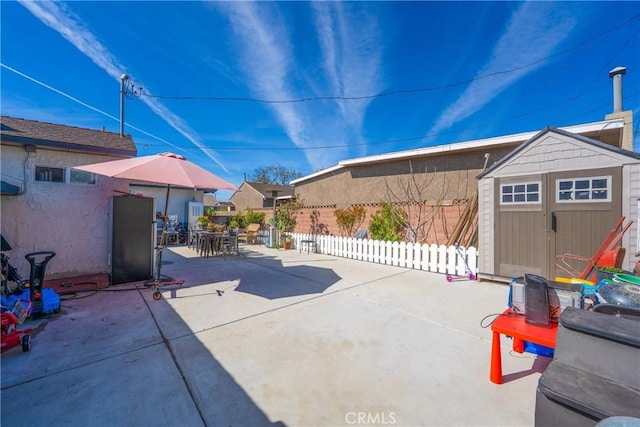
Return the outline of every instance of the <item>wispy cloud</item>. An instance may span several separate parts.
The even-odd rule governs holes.
[[[256,4],[248,2],[216,2],[210,4],[226,15],[236,36],[236,41],[241,45],[238,50],[240,66],[249,79],[248,85],[250,90],[267,99],[291,99],[295,98],[293,90],[290,86],[290,77],[294,66],[293,59],[294,55],[289,36],[286,31],[287,26],[280,16],[272,11],[274,4]],[[292,104],[275,104],[270,107],[280,123],[289,139],[298,147],[305,148],[308,143],[308,138],[300,107]],[[313,160],[307,156],[309,163],[314,164]]]
[[[63,2],[40,2],[19,0],[21,4],[42,22],[60,34],[110,76],[119,82],[121,74],[126,72],[126,68],[83,24],[81,19],[76,16]],[[220,166],[225,172],[229,172],[213,151],[204,146],[197,135],[184,120],[172,112],[155,98],[144,97],[140,99],[156,114],[201,150],[208,157]]]
[[[512,16],[505,31],[496,44],[492,56],[486,65],[477,73],[476,78],[534,62],[551,54],[556,47],[564,40],[576,24],[576,19],[561,11],[551,2],[533,2],[525,2]],[[501,73],[473,81],[458,99],[444,111],[427,134],[435,134],[472,115],[480,110],[510,86],[544,64],[540,63],[508,73]]]
[[[376,19],[361,10],[356,19],[350,15],[349,8],[354,6],[340,2],[311,2],[316,20],[316,30],[319,37],[323,58],[323,68],[327,76],[331,95],[340,96],[356,96],[367,95],[378,92],[380,88],[380,78],[379,73],[382,55],[380,48],[382,44],[380,38]],[[356,101],[337,101],[343,119],[354,137],[358,139],[349,143],[361,143],[361,131],[366,111],[371,99]]]
[[[321,95],[340,95],[369,94],[377,90],[377,71],[380,60],[376,40],[370,40],[376,29],[371,18],[364,19],[356,26],[350,21],[341,3],[311,3],[314,14],[322,58],[316,63],[306,65],[311,69],[321,68],[322,72],[310,77],[300,67],[296,53],[296,47],[288,24],[279,12],[277,3],[226,2],[215,2],[209,4],[226,15],[232,27],[238,47],[240,66],[247,78],[247,86],[260,97],[277,100],[293,99],[309,96],[309,90],[321,91]],[[359,136],[368,101],[360,102],[323,102],[288,104],[268,104],[271,110],[277,118],[287,136],[296,147],[305,148],[331,143],[354,142],[351,138]],[[306,151],[307,162],[315,169],[332,165],[345,155],[346,149]],[[306,86],[301,89],[296,83],[304,82]],[[323,77],[326,81],[314,81],[318,76]]]
[[[3,63],[0,63],[0,67],[4,68],[26,79],[73,101],[91,110],[107,117],[115,121],[120,121],[120,119],[89,104],[75,97],[49,85],[12,67]],[[130,124],[126,125],[139,132],[179,149],[177,146],[157,136]],[[25,115],[29,117],[34,116],[34,113]]]

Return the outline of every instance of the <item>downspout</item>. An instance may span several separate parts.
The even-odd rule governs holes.
[[[23,174],[24,178],[23,187],[19,192],[15,194],[17,196],[25,194],[26,192],[28,181],[28,166],[27,168],[29,157],[30,159],[30,154],[36,152],[36,147],[31,145],[25,145],[24,148],[27,155],[24,161],[23,166]]]

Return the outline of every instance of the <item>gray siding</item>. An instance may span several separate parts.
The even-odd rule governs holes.
[[[495,264],[494,226],[495,220],[495,207],[494,202],[495,198],[494,183],[494,179],[482,179],[478,184],[479,192],[479,226],[478,230],[479,234],[478,244],[479,248],[479,264],[478,268],[479,272],[490,274],[495,274],[494,268]]]
[[[627,219],[634,221],[631,227],[622,239],[621,245],[628,249],[623,264],[623,268],[632,272],[636,262],[640,259],[638,257],[640,250],[639,233],[640,211],[640,165],[639,163],[624,166],[622,172],[623,191],[622,210]]]
[[[579,170],[590,168],[618,167],[622,164],[631,160],[628,156],[588,145],[581,141],[566,136],[553,133],[548,133],[522,151],[518,156],[497,169],[489,175],[496,177],[516,176],[539,173]]]

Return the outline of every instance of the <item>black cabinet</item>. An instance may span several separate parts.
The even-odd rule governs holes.
[[[111,280],[113,284],[119,284],[147,280],[153,277],[155,232],[155,199],[150,198],[121,196],[112,198],[112,211],[111,268]]]

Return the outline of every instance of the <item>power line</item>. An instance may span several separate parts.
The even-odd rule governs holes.
[[[611,28],[572,47],[548,56],[536,60],[528,64],[501,71],[494,72],[457,82],[444,85],[420,88],[392,90],[375,94],[359,96],[324,96],[306,97],[293,99],[275,100],[245,97],[229,97],[195,96],[159,95],[148,94],[142,90],[141,95],[152,98],[178,100],[213,101],[231,101],[248,102],[268,104],[284,104],[331,100],[352,101],[373,99],[404,94],[412,94],[447,89],[463,85],[486,78],[510,73],[531,67],[545,61],[568,53],[578,49],[609,33],[616,31],[625,26],[634,20],[640,18],[640,13],[637,13],[627,20]]]
[[[519,114],[510,116],[503,119],[491,122],[485,122],[472,126],[468,126],[462,129],[454,129],[425,135],[408,137],[348,144],[338,144],[307,147],[247,147],[206,145],[203,147],[218,151],[302,151],[323,150],[335,148],[343,148],[365,146],[379,145],[422,140],[436,137],[490,126],[495,124],[520,118],[561,105],[567,102],[572,102],[576,99],[585,95],[579,94],[558,102]],[[609,103],[603,103],[580,113],[583,114],[599,110],[607,106]],[[639,95],[640,91],[626,95],[624,99]],[[156,145],[154,144],[143,144],[145,149]]]
[[[594,75],[592,79],[587,83],[587,87],[592,84],[605,69],[608,68],[607,66],[609,63],[609,68],[615,57],[626,48],[640,31],[639,27],[622,45],[611,57],[611,59],[605,63],[603,65]],[[557,120],[565,114],[566,110],[556,117]]]
[[[75,102],[87,108],[113,120],[120,121],[120,119],[91,105],[84,102],[35,78],[28,75],[12,67],[0,62],[0,67],[4,68],[28,80],[54,92]],[[159,137],[137,127],[125,122],[128,127],[148,136],[158,140],[169,145],[175,145]]]
[[[350,144],[342,144],[308,147],[255,148],[245,147],[217,147],[204,145],[204,148],[218,150],[259,151],[301,151],[351,147],[370,145],[378,145],[412,141],[417,141],[425,139],[488,126],[496,123],[519,118],[568,102],[572,102],[576,99],[584,95],[584,93],[580,94],[552,104],[514,116],[510,116],[498,121],[481,123],[480,124],[462,129],[457,129],[419,136]],[[68,94],[15,69],[5,64],[0,62],[0,66],[21,76],[33,82],[57,93],[81,105],[116,121],[120,120],[119,119]],[[148,136],[166,144],[169,144],[179,149],[195,148],[191,146],[172,144],[161,138],[137,127],[127,123],[129,127]],[[154,146],[160,146],[160,144],[141,144],[143,148],[148,148]],[[640,91],[625,95],[625,99],[638,95]],[[594,109],[602,108],[603,105]],[[595,111],[593,109],[586,112]],[[637,134],[638,130],[633,133]]]

